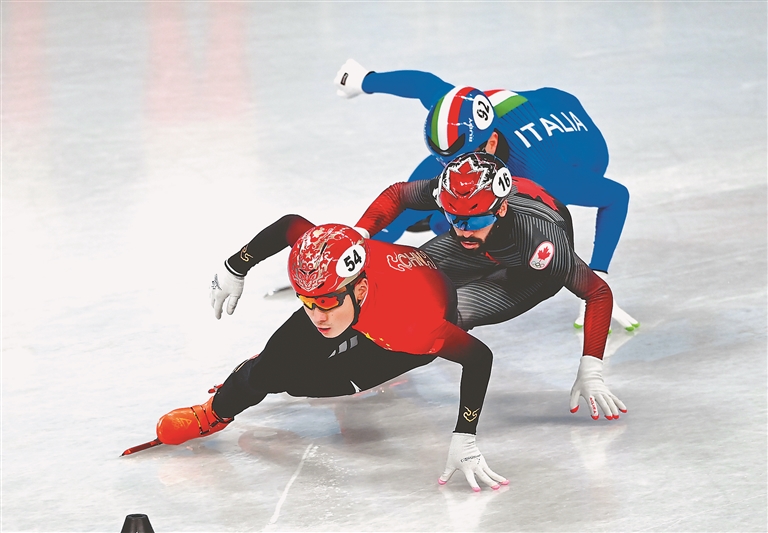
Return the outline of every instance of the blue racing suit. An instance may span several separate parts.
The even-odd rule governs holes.
[[[496,114],[493,126],[500,136],[500,145],[495,154],[506,162],[512,174],[535,181],[564,204],[597,208],[596,231],[590,267],[594,270],[607,271],[622,231],[627,214],[629,195],[626,187],[605,177],[609,157],[606,143],[601,133],[575,96],[554,88],[542,88],[537,90],[513,93],[518,96],[495,108]],[[454,86],[427,72],[406,70],[381,73],[371,72],[365,76],[362,86],[365,93],[384,93],[402,97],[419,99],[424,107],[429,110]],[[408,210],[383,231],[376,235],[377,239],[393,242],[413,223],[424,218],[425,212]],[[444,166],[431,154],[414,171],[408,181],[430,179],[440,174]],[[438,234],[448,231],[448,223],[439,212],[433,212],[429,225]]]

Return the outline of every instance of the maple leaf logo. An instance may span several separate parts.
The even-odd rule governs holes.
[[[533,269],[542,270],[547,267],[553,257],[554,245],[548,241],[544,241],[538,246],[529,260],[529,264]]]
[[[512,179],[518,190],[518,193],[528,196],[532,199],[540,201],[556,211],[558,210],[553,197],[538,184],[530,180],[519,177],[513,177]]]

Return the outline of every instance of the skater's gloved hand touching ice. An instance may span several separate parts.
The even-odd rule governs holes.
[[[214,278],[211,284],[210,299],[216,318],[221,319],[223,306],[227,300],[227,314],[232,315],[242,294],[244,285],[244,277],[233,274],[225,265],[221,275],[215,274]]]
[[[492,471],[488,466],[485,459],[477,447],[476,442],[476,434],[454,433],[451,442],[445,471],[438,480],[439,485],[445,485],[453,474],[458,470],[462,472],[472,488],[476,492],[481,490],[476,480],[475,476],[495,490],[499,489],[501,485],[506,485],[510,482],[502,476]]]
[[[579,398],[584,397],[590,409],[590,416],[597,421],[600,415],[599,410],[602,410],[607,420],[614,420],[619,419],[619,412],[626,413],[627,409],[624,403],[608,389],[603,380],[602,372],[604,364],[603,360],[589,355],[581,356],[581,358],[576,380],[571,390],[570,409],[573,414],[579,410]]]

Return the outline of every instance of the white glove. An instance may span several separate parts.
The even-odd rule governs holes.
[[[232,315],[239,299],[242,294],[244,285],[244,277],[233,275],[226,267],[223,274],[220,278],[216,273],[211,284],[210,301],[217,319],[221,319],[223,304],[228,299],[227,307],[227,314]]]
[[[612,312],[612,318],[619,322],[624,329],[628,331],[632,331],[640,327],[640,323],[619,307],[615,300],[614,300]]]
[[[439,485],[445,485],[456,470],[462,471],[474,491],[478,493],[481,489],[475,479],[475,475],[494,490],[499,489],[500,485],[507,485],[509,481],[491,470],[476,445],[476,436],[472,434],[454,433],[451,442],[445,471],[438,480]]]
[[[640,327],[640,323],[619,307],[614,297],[612,312],[612,318],[619,322],[622,327],[628,331],[632,331]],[[577,318],[574,323],[574,328],[583,328],[586,305],[585,301],[581,300],[579,316]],[[608,274],[601,271],[593,271],[607,283]]]
[[[604,361],[590,355],[586,355],[581,357],[576,379],[571,391],[570,404],[570,410],[573,414],[579,410],[579,396],[584,397],[591,411],[591,417],[596,421],[599,417],[598,405],[608,420],[614,420],[619,418],[619,411],[626,413],[628,408],[608,389],[603,380],[602,373]]]
[[[362,84],[365,77],[370,71],[362,66],[353,59],[348,59],[337,73],[334,79],[334,83],[338,88],[337,93],[340,97],[351,98],[363,93]]]

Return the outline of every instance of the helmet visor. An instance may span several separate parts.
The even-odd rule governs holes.
[[[497,219],[496,214],[490,214],[474,216],[460,216],[445,212],[446,220],[455,228],[465,231],[475,231],[489,226],[495,223]]]

